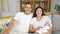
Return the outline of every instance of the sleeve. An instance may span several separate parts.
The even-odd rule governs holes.
[[[47,19],[46,20],[50,27],[52,27],[52,23],[48,16],[47,15]]]
[[[44,26],[43,25],[42,29],[47,29],[45,30],[52,28],[52,23],[48,16],[45,17],[46,21],[45,19],[46,22]]]
[[[16,13],[13,18],[13,19],[18,20],[19,16],[19,13]]]
[[[31,24],[35,23],[34,22],[34,17],[33,19],[32,17],[30,25]]]

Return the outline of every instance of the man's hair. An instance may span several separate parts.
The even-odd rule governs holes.
[[[31,4],[30,2],[26,2],[25,5],[26,6],[28,4],[32,5]]]
[[[25,6],[28,4],[32,5],[31,6],[33,5],[29,2],[27,2],[26,1]]]
[[[30,4],[32,4],[30,2],[26,2],[25,5]]]

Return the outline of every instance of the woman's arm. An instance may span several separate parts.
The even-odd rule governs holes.
[[[30,24],[29,29],[30,32],[35,32],[35,31],[40,29],[42,27],[39,26],[35,28],[34,28],[32,24]]]
[[[30,32],[35,32],[35,29],[34,29],[32,24],[30,24],[29,29]]]
[[[52,32],[52,26],[48,23],[46,23],[45,26],[49,26],[51,28],[47,30],[49,31],[47,32],[42,34],[51,34]]]

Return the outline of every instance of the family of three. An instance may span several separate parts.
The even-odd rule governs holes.
[[[24,8],[25,12],[19,12],[14,16],[12,21],[9,25],[7,30],[2,33],[3,34],[28,34],[28,32],[34,32],[34,34],[50,34],[52,31],[52,25],[51,21],[48,17],[48,16],[45,15],[44,12],[43,8],[41,7],[40,6],[35,8],[34,13],[31,13],[32,7],[30,3],[26,3]]]

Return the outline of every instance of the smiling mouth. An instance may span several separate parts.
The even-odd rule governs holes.
[[[39,12],[38,14],[40,14]]]
[[[29,11],[31,10],[26,10]]]

